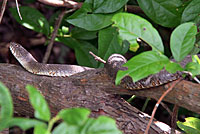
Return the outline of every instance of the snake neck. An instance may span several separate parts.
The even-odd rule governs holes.
[[[36,59],[26,50],[20,45],[16,43],[12,42],[10,44],[10,50],[11,52],[22,66],[27,69],[30,65],[30,63],[34,63],[34,64],[38,63]]]

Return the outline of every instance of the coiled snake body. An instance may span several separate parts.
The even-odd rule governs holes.
[[[16,43],[12,42],[10,44],[10,49],[12,53],[19,62],[26,70],[30,72],[38,75],[57,76],[68,76],[72,75],[76,73],[82,72],[86,70],[92,70],[93,68],[86,67],[82,67],[74,65],[53,64],[48,64],[38,63],[32,55],[20,45]],[[148,76],[148,77],[141,80],[137,82],[133,82],[131,78],[132,77],[126,76],[126,77],[122,79],[120,86],[121,86],[128,89],[133,90],[148,88],[162,85],[169,82],[177,79],[182,76],[180,72],[173,74],[168,73],[167,71],[163,69],[163,70],[156,74]],[[126,63],[126,58],[119,54],[112,54],[108,59],[105,65],[107,72],[111,78],[115,79],[116,74],[118,70],[122,70],[127,69],[121,66],[125,63]]]

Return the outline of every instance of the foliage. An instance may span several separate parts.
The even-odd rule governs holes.
[[[159,33],[149,21],[137,15],[128,13],[123,13],[123,7],[129,0],[116,0],[118,1],[110,0],[111,1],[104,0],[100,1],[96,0],[85,0],[81,8],[79,9],[70,16],[65,18],[59,30],[59,34],[55,40],[63,43],[76,51],[75,53],[78,64],[91,67],[102,67],[104,64],[98,64],[88,52],[91,51],[106,60],[111,54],[116,53],[125,54],[128,50],[135,52],[140,48],[137,40],[139,39],[152,47],[152,51],[157,51],[155,52],[144,52],[141,54],[136,56],[124,65],[129,69],[125,71],[119,71],[117,75],[116,83],[119,84],[121,79],[126,75],[130,75],[135,82],[147,76],[158,72],[165,67],[170,72],[175,72],[179,70],[184,71],[191,71],[194,75],[198,75],[200,71],[199,63],[189,63],[184,69],[177,65],[181,61],[190,53],[195,53],[196,43],[199,43],[200,38],[197,33],[197,27],[194,23],[199,24],[199,8],[193,8],[199,6],[200,2],[197,0],[186,1],[186,2],[179,0],[151,0],[147,1],[143,0],[137,0],[140,7],[149,18],[159,25],[167,27],[175,27],[174,31],[172,32],[170,41],[172,56],[175,58],[176,62],[170,62],[164,54],[164,46]],[[49,28],[52,22],[59,12],[57,12],[50,18],[51,23],[47,21],[45,17],[37,9],[26,7],[21,7],[21,9],[23,20],[20,20],[18,16],[15,8],[11,8],[10,10],[12,14],[19,23],[28,28],[45,34],[49,38],[50,32]],[[69,24],[76,26],[70,31],[67,29]],[[141,74],[138,70],[142,70],[146,68],[150,68],[147,71]],[[141,60],[146,59],[149,63],[144,64]],[[196,34],[198,38],[196,42]],[[96,43],[98,40],[98,48]],[[32,16],[30,20],[30,15]],[[155,56],[157,52],[157,56]]]
[[[51,134],[49,133],[56,134],[89,134],[93,133],[106,134],[121,134],[121,133],[117,128],[116,124],[114,120],[108,117],[103,116],[99,116],[97,119],[91,118],[88,117],[90,113],[89,109],[81,108],[62,109],[56,116],[51,119],[50,116],[50,111],[48,106],[44,98],[33,86],[27,85],[26,88],[29,94],[30,100],[30,102],[33,107],[35,111],[35,115],[34,115],[36,119],[21,118],[17,118],[13,117],[13,105],[11,97],[9,92],[7,88],[1,83],[0,84],[0,102],[1,110],[0,127],[0,131],[4,130],[6,128],[17,126],[21,128],[22,130],[26,130],[32,128],[34,128],[34,134],[41,134],[41,132],[44,134]],[[63,122],[61,123],[52,130],[53,125],[59,120],[63,120]]]
[[[137,34],[137,32],[143,36],[138,36],[135,38],[139,38],[143,40],[148,44],[153,44],[155,45],[149,45],[153,47],[152,52],[144,52],[134,57],[123,65],[129,68],[125,71],[118,71],[116,80],[116,84],[119,84],[121,79],[126,76],[129,75],[131,76],[134,82],[135,82],[151,74],[153,74],[157,73],[161,70],[166,66],[167,66],[167,71],[171,72],[175,72],[181,70],[182,70],[180,66],[176,65],[176,69],[174,65],[177,63],[171,64],[174,63],[170,61],[167,57],[162,54],[162,49],[158,49],[159,47],[153,43],[154,42],[160,42],[160,37],[157,32],[156,29],[152,28],[152,29],[148,28],[149,24],[147,23],[141,23],[146,20],[144,20],[139,17],[137,19],[139,23],[136,24],[142,24],[140,30],[134,29],[135,25],[134,23],[128,23],[129,21],[126,21],[126,19],[131,19],[131,21],[135,19],[133,14],[121,13],[116,15],[117,17],[114,16],[113,19],[116,24],[113,24],[118,26],[121,37],[128,37],[126,38],[130,43],[133,39],[129,37],[131,36],[126,34],[129,33],[124,30],[129,28],[131,34],[132,33]],[[185,58],[191,51],[194,46],[195,41],[195,37],[197,33],[197,28],[195,24],[191,22],[190,22],[179,25],[173,32],[172,32],[170,41],[172,54],[174,58],[177,62],[179,62]],[[150,32],[152,37],[150,39],[148,32]],[[189,66],[186,66],[185,70],[189,70]],[[199,75],[197,70],[195,75]],[[200,69],[197,67],[195,67],[195,69]],[[141,32],[142,29],[146,29]],[[155,36],[159,36],[156,39]],[[122,24],[119,25],[120,21]],[[161,45],[163,44],[159,43],[157,43]],[[132,32],[130,29],[133,29]],[[133,17],[132,20],[131,17],[131,16]],[[161,47],[160,48],[163,48],[163,46]],[[198,63],[197,66],[199,66]],[[144,38],[146,37],[147,39]]]
[[[130,75],[134,82],[146,77],[151,74],[155,74],[164,68],[170,73],[174,73],[178,71],[186,71],[191,72],[193,76],[200,75],[200,60],[196,54],[200,51],[199,47],[200,45],[200,35],[199,31],[200,19],[200,0],[194,0],[133,0],[128,2],[135,4],[141,8],[144,14],[137,14],[127,13],[125,6],[128,0],[85,0],[81,8],[69,16],[66,16],[59,30],[56,41],[63,43],[75,51],[76,59],[79,65],[93,67],[102,67],[104,64],[98,64],[89,53],[90,50],[105,60],[107,60],[111,54],[116,53],[124,54],[128,52],[136,55],[125,64],[123,65],[129,68],[124,71],[118,71],[115,83],[120,85],[120,80],[125,76]],[[52,25],[59,12],[54,13],[49,21],[36,9],[21,6],[20,8],[23,20],[19,19],[16,9],[11,7],[10,11],[16,20],[25,27],[44,34],[48,37],[49,39],[53,29]],[[164,45],[163,41],[158,31],[161,26],[169,31],[173,30],[168,41],[170,45],[170,49]],[[193,60],[184,67],[180,67],[180,63],[188,54],[192,54]],[[143,46],[137,41],[140,40],[152,48],[152,51],[145,52],[142,50]],[[40,118],[44,110],[42,110],[34,114],[41,120],[49,121],[50,115],[48,117]],[[60,130],[65,130],[66,123],[62,123],[52,132],[54,133]],[[171,50],[172,56],[175,60],[173,63],[165,54]],[[84,120],[86,115],[79,115]],[[69,30],[71,25],[73,25],[73,29]],[[89,124],[94,121],[91,120],[87,122]],[[75,131],[72,126],[70,131]],[[35,131],[40,130],[38,126]],[[179,127],[184,125],[179,123]],[[80,122],[74,122],[78,124]],[[167,53],[168,56],[171,54]]]
[[[37,32],[40,32],[46,35],[49,35],[49,30],[50,30],[48,21],[47,20],[42,13],[41,13],[37,10],[33,8],[24,6],[25,7],[20,7],[21,15],[23,17],[23,21],[22,19],[21,21],[18,15],[17,10],[16,8],[10,8],[10,10],[13,16],[16,20],[18,22],[22,25],[26,27],[27,28],[28,28]]]
[[[185,118],[185,120],[187,121],[183,122],[178,121],[177,124],[180,129],[189,134],[199,134],[200,132],[200,119],[192,117]]]

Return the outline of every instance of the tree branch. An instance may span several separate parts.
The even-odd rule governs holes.
[[[43,63],[47,63],[48,60],[52,50],[53,46],[53,44],[57,35],[57,33],[63,18],[65,14],[70,13],[68,12],[72,12],[76,9],[65,10],[65,9],[62,11],[61,12],[58,17],[58,18],[55,23],[54,27],[54,31],[52,33],[50,41],[47,47],[47,49],[44,56],[43,61]]]
[[[38,0],[38,1],[47,5],[58,7],[62,7],[73,8],[80,8],[82,5],[82,3],[79,3],[72,0],[52,0],[54,1],[50,0]]]
[[[83,3],[81,2],[76,2],[72,0],[37,0],[40,2],[47,5],[58,7],[74,8],[77,9],[81,8],[81,7]],[[127,5],[127,11],[133,13],[144,13],[142,10],[139,6],[131,5]]]
[[[123,92],[123,90],[115,86],[110,78],[104,69],[100,69],[90,70],[70,76],[65,78],[59,77],[54,77],[40,76],[32,74],[26,71],[20,67],[15,65],[7,64],[0,64],[0,80],[9,88],[12,95],[15,108],[15,112],[20,115],[33,116],[33,110],[29,104],[27,91],[25,89],[26,84],[30,84],[36,87],[43,94],[49,105],[52,113],[54,115],[60,110],[64,108],[79,107],[84,107],[89,108],[92,112],[91,116],[96,117],[100,115],[106,115],[111,117],[115,119],[119,128],[123,131],[124,134],[135,133],[143,133],[149,120],[149,116],[143,113],[130,105],[118,96],[105,91],[109,90],[111,91]],[[149,134],[156,134],[169,133],[170,129],[168,125],[169,130],[162,130],[162,127],[159,127],[159,122],[154,120],[150,129]],[[147,91],[146,89],[146,94],[148,94]]]

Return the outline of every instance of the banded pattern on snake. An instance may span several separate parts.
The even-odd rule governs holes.
[[[77,73],[82,72],[86,70],[90,70],[94,68],[85,67],[81,67],[76,65],[72,65],[56,64],[45,64],[37,62],[37,60],[25,49],[19,44],[15,43],[16,42],[11,42],[10,45],[10,50],[14,56],[25,69],[30,72],[34,74],[40,75],[53,76],[69,76]]]
[[[12,53],[22,66],[28,71],[34,74],[40,75],[53,76],[69,76],[87,70],[92,70],[93,68],[86,67],[82,67],[75,65],[52,64],[45,64],[37,62],[33,56],[19,44],[12,42],[10,44],[10,49]],[[120,86],[131,90],[135,90],[140,89],[149,88],[161,85],[177,79],[182,76],[180,72],[173,74],[168,73],[165,69],[164,69],[159,72],[159,73],[152,75],[148,76],[148,77],[136,82],[133,82],[130,76],[127,76],[121,80]],[[117,71],[120,70],[126,70],[126,68],[122,66],[127,61],[126,58],[119,54],[112,54],[108,59],[105,65],[105,67],[109,76],[114,80],[116,76]]]

